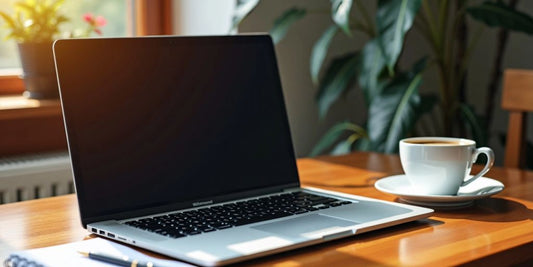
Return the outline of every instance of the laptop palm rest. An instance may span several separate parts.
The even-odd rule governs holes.
[[[312,214],[304,216],[265,224],[252,227],[251,228],[262,231],[278,235],[301,238],[301,237],[314,238],[321,237],[333,233],[346,230],[346,227],[358,224],[357,222],[335,218],[328,216],[317,214]]]

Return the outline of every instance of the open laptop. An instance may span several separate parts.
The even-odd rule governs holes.
[[[433,213],[430,209],[315,189],[301,189],[272,39],[267,35],[243,35],[237,36],[185,37],[157,37],[57,40],[53,46],[66,130],[82,224],[90,232],[196,264],[212,266],[233,263],[261,256],[349,236],[426,217]]]

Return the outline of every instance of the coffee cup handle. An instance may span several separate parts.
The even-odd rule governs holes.
[[[482,176],[488,172],[493,165],[494,163],[494,153],[492,149],[487,147],[482,147],[475,150],[473,156],[471,165],[472,164],[477,160],[478,155],[482,153],[486,154],[487,158],[487,162],[483,169],[477,174],[473,176],[469,179],[464,181],[461,185],[461,186],[465,186],[469,184],[478,178]]]

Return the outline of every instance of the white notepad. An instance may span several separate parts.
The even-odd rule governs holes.
[[[60,245],[41,248],[33,249],[12,253],[6,261],[12,262],[12,265],[5,265],[14,267],[19,266],[14,258],[23,259],[27,261],[34,262],[38,266],[75,266],[79,267],[90,266],[117,266],[85,257],[78,253],[78,251],[85,251],[100,252],[119,257],[123,256],[127,256],[132,259],[137,259],[143,261],[149,261],[155,264],[155,266],[174,266],[178,267],[185,266],[193,266],[186,263],[172,260],[165,260],[152,257],[124,245],[100,238],[94,238],[92,239]]]

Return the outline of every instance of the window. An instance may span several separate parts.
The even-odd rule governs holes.
[[[103,37],[112,37],[157,34],[171,34],[171,0],[109,0],[105,1],[83,0],[66,0],[61,8],[63,13],[71,20],[63,25],[62,31],[71,31],[75,29],[84,29],[86,25],[82,17],[85,13],[89,12],[95,15],[101,15],[107,20],[107,24],[103,29]],[[0,95],[19,93],[23,92],[23,84],[19,77],[20,72],[20,64],[16,44],[14,40],[5,40],[5,37],[9,31],[4,27],[0,27]],[[10,13],[13,13],[13,4],[18,0],[0,0],[0,10]],[[4,25],[4,21],[0,19],[0,25]]]
[[[97,15],[101,15],[106,19],[108,23],[103,29],[103,36],[122,36],[131,35],[131,28],[128,34],[127,13],[129,2],[128,0],[112,0],[104,1],[82,0],[66,0],[64,4],[61,8],[61,13],[69,17],[70,21],[64,24],[61,29],[64,31],[72,31],[76,29],[85,29],[86,25],[82,18],[83,14],[89,12]],[[14,40],[4,40],[9,31],[4,27],[0,27],[0,69],[13,68],[19,68],[20,66],[16,44]],[[18,2],[15,0],[0,0],[0,10],[9,13],[13,13],[13,3]],[[4,25],[4,21],[0,19],[0,24]]]
[[[59,101],[55,100],[38,101],[24,98],[20,95],[24,90],[23,83],[19,76],[21,72],[19,66],[18,53],[15,42],[11,40],[5,41],[5,29],[0,29],[0,129],[5,130],[0,133],[0,157],[13,155],[66,149],[66,143]],[[66,13],[72,20],[78,22],[68,23],[70,28],[75,23],[83,24],[81,17],[85,12],[91,12],[96,15],[103,15],[108,22],[103,31],[105,36],[154,35],[172,34],[171,0],[109,0],[105,1],[83,0],[65,0],[64,8]],[[15,0],[0,0],[0,10],[7,11]]]

